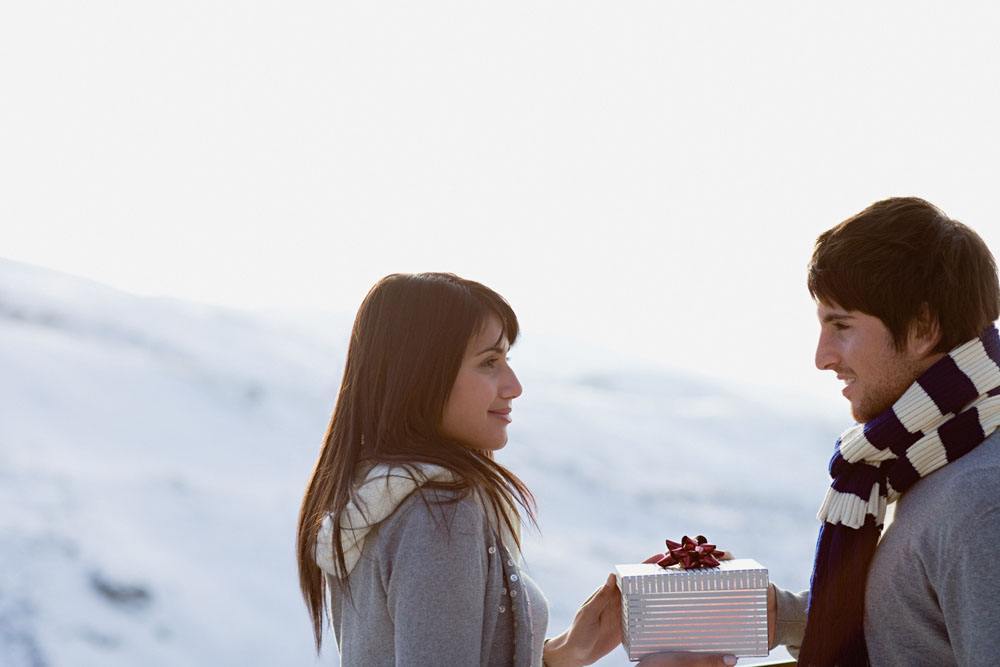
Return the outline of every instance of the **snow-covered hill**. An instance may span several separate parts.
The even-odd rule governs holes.
[[[140,298],[72,277],[0,259],[0,664],[9,666],[304,665],[337,663],[334,650],[315,660],[305,610],[298,593],[293,548],[297,506],[329,414],[341,370],[348,317],[323,326],[172,301]],[[774,579],[790,587],[806,585],[816,529],[814,514],[825,485],[823,469],[836,428],[830,421],[783,412],[705,381],[662,372],[603,367],[599,359],[582,366],[549,351],[561,347],[525,336],[514,352],[526,394],[516,402],[510,442],[500,459],[523,477],[538,497],[542,535],[527,535],[527,563],[550,601],[553,632],[561,629],[615,563],[639,560],[660,549],[664,538],[702,532],[738,554],[756,558],[770,567]],[[624,653],[616,652],[601,664],[624,664]]]

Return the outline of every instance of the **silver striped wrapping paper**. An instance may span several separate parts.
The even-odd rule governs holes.
[[[751,558],[722,561],[720,567],[686,570],[675,566],[665,569],[653,564],[628,564],[615,566],[617,580],[622,599],[623,644],[630,660],[636,661],[649,654],[667,651],[683,651],[733,654],[746,657],[767,655],[767,608],[768,570]]]

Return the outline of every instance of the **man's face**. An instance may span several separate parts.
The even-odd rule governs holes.
[[[847,311],[834,304],[827,304],[820,302],[817,307],[821,328],[815,359],[817,369],[834,371],[846,385],[842,392],[849,401],[854,419],[862,423],[868,422],[889,408],[930,364],[926,358],[912,350],[910,343],[902,351],[895,348],[891,333],[879,318],[856,311]]]

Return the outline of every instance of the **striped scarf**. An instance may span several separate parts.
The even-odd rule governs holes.
[[[975,448],[1000,425],[1000,333],[991,325],[980,336],[957,347],[929,368],[903,394],[892,407],[869,422],[856,425],[844,432],[837,442],[830,464],[832,484],[817,515],[821,525],[813,573],[807,627],[798,662],[803,665],[855,667],[869,664],[863,631],[864,595],[867,571],[883,527],[886,508],[918,481]]]

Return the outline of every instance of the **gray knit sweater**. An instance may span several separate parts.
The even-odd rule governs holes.
[[[332,620],[343,666],[355,666],[540,665],[547,620],[547,604],[538,589],[499,540],[480,503],[471,496],[448,505],[432,502],[438,491],[426,490],[414,493],[367,537],[361,558],[347,579],[351,596],[346,597],[344,582],[329,574],[326,579],[330,588]]]
[[[865,601],[865,635],[871,662],[875,667],[929,665],[937,667],[993,665],[1000,655],[1000,482],[1000,430],[969,453],[919,481],[897,502],[895,519],[884,532],[868,574]],[[808,593],[794,594],[778,590],[777,642],[793,649],[802,643]]]

